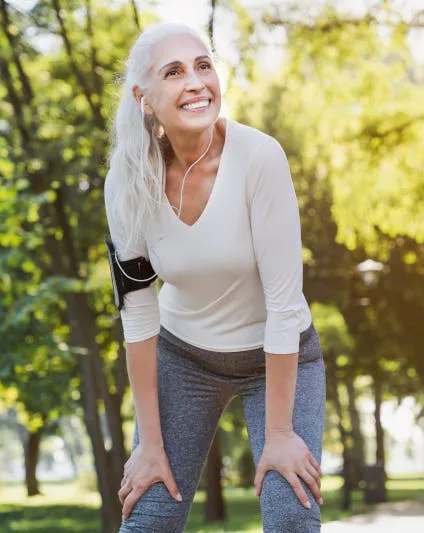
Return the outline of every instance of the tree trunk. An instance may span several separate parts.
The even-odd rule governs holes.
[[[27,438],[25,444],[25,477],[27,492],[27,496],[33,496],[41,494],[36,475],[36,469],[38,461],[42,431],[42,428],[35,432],[28,431]]]
[[[86,295],[79,293],[66,297],[71,327],[71,335],[74,346],[79,346],[86,349],[86,353],[81,354],[79,358],[81,373],[81,395],[84,406],[84,418],[88,433],[91,440],[98,486],[102,501],[101,513],[102,533],[117,533],[121,522],[121,508],[117,493],[120,487],[125,459],[124,443],[120,410],[120,399],[115,395],[111,395],[107,389],[104,373],[95,339],[95,324],[86,300]],[[103,400],[105,409],[109,434],[112,443],[110,449],[106,451],[99,415],[98,399]]]
[[[353,440],[353,445],[350,450],[351,454],[352,470],[352,474],[351,479],[352,489],[359,489],[362,476],[362,470],[365,463],[364,452],[364,441],[360,425],[360,418],[356,403],[356,393],[354,383],[354,372],[352,368],[352,371],[347,371],[344,381],[348,395],[349,410],[349,414],[351,425],[351,436]]]
[[[101,515],[102,533],[115,533],[119,528],[121,520],[121,506],[117,494],[120,487],[126,455],[124,445],[124,437],[122,427],[121,406],[126,380],[120,376],[126,369],[123,364],[124,350],[120,350],[120,356],[114,373],[115,383],[119,389],[114,393],[110,392],[101,354],[96,340],[97,328],[95,317],[89,305],[87,294],[78,292],[66,294],[68,321],[70,325],[72,344],[84,350],[79,359],[81,371],[81,395],[84,406],[84,419],[92,445],[99,490],[102,500]],[[66,201],[63,190],[59,187],[54,205],[56,221],[63,232],[63,243],[62,259],[64,266],[61,273],[75,279],[79,278],[78,258],[71,229],[64,208]],[[103,404],[107,423],[107,434],[103,435],[99,414],[99,400]],[[105,447],[105,437],[110,437],[111,445],[108,451]],[[56,265],[56,269],[60,269],[60,265]]]
[[[373,376],[374,384],[374,393],[375,407],[374,416],[375,420],[376,442],[376,464],[382,466],[385,470],[385,461],[384,438],[384,430],[381,421],[382,392],[382,380],[379,371],[375,371]]]
[[[96,340],[97,328],[95,317],[90,307],[87,294],[80,292],[72,293],[68,292],[63,294],[66,302],[66,312],[70,329],[71,343],[79,353],[81,396],[84,408],[84,421],[91,441],[98,486],[102,501],[101,513],[102,533],[116,533],[121,523],[121,506],[117,495],[122,477],[126,457],[122,427],[121,406],[123,390],[122,384],[119,392],[111,393],[101,354]],[[55,202],[47,207],[53,211],[50,215],[64,233],[60,245],[49,236],[45,238],[46,248],[51,258],[51,274],[67,277],[71,279],[80,279],[78,256],[72,232],[64,207],[66,202],[63,189],[58,187]],[[106,417],[108,434],[104,435],[102,431],[99,414],[103,404]],[[111,447],[106,451],[105,437],[110,437]],[[116,369],[115,375],[123,370],[122,360],[119,365],[120,371]]]
[[[351,507],[352,499],[352,491],[351,472],[352,468],[351,463],[351,456],[348,441],[348,434],[344,426],[343,419],[343,407],[339,395],[338,389],[339,379],[337,375],[337,367],[335,359],[335,355],[330,349],[327,360],[327,375],[328,389],[335,408],[338,419],[338,424],[341,442],[342,443],[343,473],[344,483],[342,489],[342,496],[341,507],[343,510],[347,510]]]
[[[214,29],[215,13],[217,0],[210,0],[210,14],[208,22],[208,32],[211,44],[211,47],[213,51],[215,49],[214,38]]]
[[[226,513],[221,484],[221,475],[222,463],[219,440],[219,428],[218,428],[210,448],[207,461],[206,471],[207,477],[207,496],[204,509],[205,522],[220,521],[225,519]]]

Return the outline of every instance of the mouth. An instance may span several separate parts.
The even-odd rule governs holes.
[[[206,110],[210,107],[212,100],[208,98],[204,98],[206,99],[199,100],[195,102],[185,104],[181,106],[182,109],[189,112],[200,112]]]

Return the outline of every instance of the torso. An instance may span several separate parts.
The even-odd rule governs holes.
[[[264,288],[258,269],[258,256],[267,264],[265,274],[271,301],[281,301],[286,305],[286,291],[281,291],[278,286],[289,252],[285,243],[269,252],[273,258],[276,250],[280,256],[274,261],[267,261],[263,250],[264,242],[273,224],[276,228],[281,222],[280,212],[269,208],[270,204],[258,186],[266,157],[268,170],[275,158],[275,175],[286,172],[281,157],[276,158],[275,143],[256,130],[227,119],[223,150],[215,149],[203,166],[195,166],[185,181],[182,217],[179,219],[168,203],[179,206],[179,188],[184,172],[180,165],[179,173],[169,166],[167,196],[148,235],[147,252],[153,268],[163,282],[158,297],[160,323],[170,332],[194,346],[221,352],[246,350],[263,346],[267,313]],[[301,313],[300,328],[306,329],[311,320],[307,304],[302,295],[294,303]],[[148,312],[158,311],[154,300],[144,301],[143,305],[138,307],[139,323],[148,322]],[[256,229],[252,232],[252,214]],[[254,193],[259,194],[252,203]]]
[[[212,158],[208,158],[205,162],[201,161],[192,168],[185,179],[182,201],[182,208],[180,220],[186,225],[191,226],[195,224],[202,214],[205,209],[211,195],[215,181],[225,140],[225,122],[221,119],[217,124],[214,135],[217,140],[213,145],[214,154]],[[177,217],[180,205],[181,189],[184,174],[171,163],[166,170],[166,177],[165,192],[169,202],[174,207],[174,211]]]

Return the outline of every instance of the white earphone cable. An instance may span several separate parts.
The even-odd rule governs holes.
[[[212,131],[210,139],[208,146],[201,156],[189,166],[185,173],[183,177],[180,195],[180,206],[178,210],[178,218],[182,217],[181,216],[183,199],[183,191],[186,177],[192,168],[206,155],[209,150],[212,143],[214,130],[213,128]],[[174,206],[170,206],[174,208],[176,207]]]
[[[124,274],[124,276],[131,280],[136,281],[148,281],[156,277],[157,275],[156,273],[150,277],[145,279],[138,279],[130,276],[124,271],[119,262],[117,255],[117,251],[115,249],[115,253],[114,253],[117,265],[122,273]]]
[[[180,218],[182,209],[183,199],[183,190],[186,178],[191,169],[206,155],[209,150],[212,143],[213,138],[214,128],[213,128],[208,146],[201,156],[189,166],[185,173],[183,177],[180,195],[180,207],[178,208],[169,204],[172,208],[178,210],[178,218]],[[120,264],[116,249],[114,254],[117,265],[124,276],[133,281],[149,281],[157,276],[156,272],[153,276],[145,279],[138,279],[130,276],[125,272]],[[141,105],[140,105],[142,116],[142,122],[144,125],[144,95],[141,99]],[[142,127],[141,132],[141,154],[143,154],[144,132],[144,127]],[[218,118],[214,121],[214,125],[218,119]],[[162,204],[164,202],[156,202]]]

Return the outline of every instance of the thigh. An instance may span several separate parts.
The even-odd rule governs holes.
[[[185,359],[181,350],[159,336],[158,347],[158,388],[160,419],[164,445],[176,483],[183,498],[183,502],[178,502],[170,494],[164,482],[156,482],[148,488],[135,505],[130,515],[122,524],[120,533],[178,533],[183,531],[213,438],[226,401],[218,383],[213,382],[209,375],[191,361]],[[133,443],[133,449],[139,444],[138,425],[136,420]]]
[[[299,350],[299,360],[293,417],[294,431],[302,437],[316,459],[320,463],[322,450],[322,440],[325,412],[325,370],[319,338],[313,325],[305,335],[301,336],[301,344]],[[302,483],[312,504],[312,510],[307,510],[302,506],[289,484],[278,471],[269,471],[264,478],[260,502],[264,529],[264,533],[282,532],[293,533],[318,533],[320,529],[320,509],[305,483]],[[257,379],[255,383],[249,386],[242,395],[242,399],[250,443],[255,464],[259,461],[265,442],[265,374],[261,379]]]

